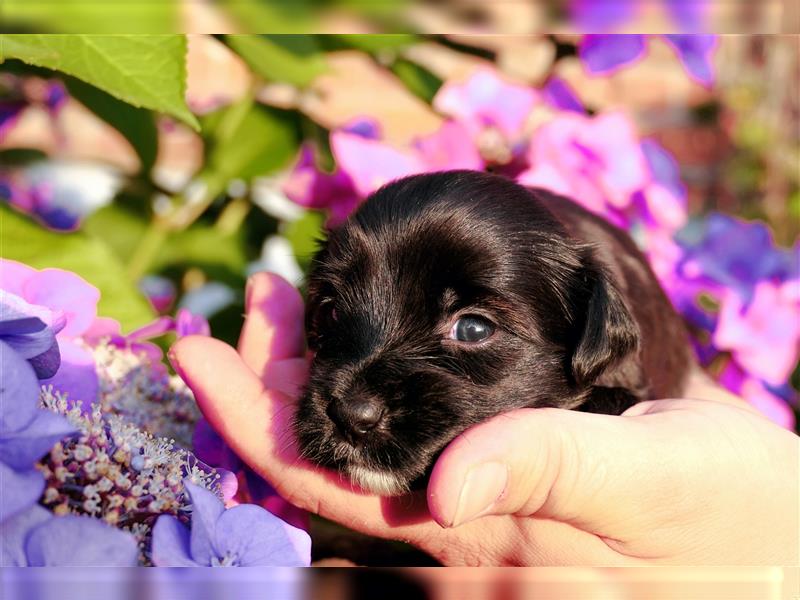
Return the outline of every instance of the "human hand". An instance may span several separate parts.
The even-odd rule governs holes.
[[[202,412],[238,455],[295,505],[370,535],[408,541],[449,565],[487,565],[797,564],[798,560],[798,477],[800,446],[797,436],[777,426],[699,376],[689,393],[703,399],[679,399],[640,403],[620,417],[554,409],[525,409],[503,414],[464,432],[447,447],[435,465],[427,491],[394,498],[372,496],[352,488],[349,482],[298,457],[290,424],[295,400],[307,373],[302,324],[303,303],[297,291],[275,275],[258,274],[247,285],[247,316],[237,352],[217,339],[186,337],[171,349],[172,363],[194,392]]]

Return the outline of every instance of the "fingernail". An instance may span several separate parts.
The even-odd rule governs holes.
[[[490,512],[505,491],[508,479],[508,468],[505,464],[494,462],[488,462],[472,468],[467,472],[459,497],[451,527],[455,527],[469,521],[473,520]]]

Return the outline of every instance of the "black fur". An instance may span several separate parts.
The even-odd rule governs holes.
[[[478,172],[456,171],[408,177],[377,190],[325,243],[314,260],[308,283],[307,327],[309,346],[315,354],[309,380],[295,419],[295,430],[305,457],[353,476],[355,466],[391,474],[398,486],[384,493],[397,493],[410,484],[422,481],[442,447],[466,428],[502,412],[522,407],[559,407],[617,414],[640,400],[680,395],[691,360],[682,322],[674,312],[640,252],[626,234],[568,200],[539,189],[527,189],[501,177]],[[497,328],[490,339],[470,346],[447,338],[457,315],[481,315]],[[364,404],[379,408],[383,416],[377,426],[355,439],[341,415]]]

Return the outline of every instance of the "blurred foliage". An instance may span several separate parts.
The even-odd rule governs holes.
[[[118,319],[123,325],[123,330],[127,331],[150,322],[153,317],[153,311],[131,282],[122,277],[124,266],[112,250],[100,239],[82,232],[54,235],[31,220],[11,210],[4,204],[0,204],[0,223],[2,223],[3,257],[22,262],[36,268],[60,268],[78,273],[100,290],[101,296],[98,308],[100,315]]]

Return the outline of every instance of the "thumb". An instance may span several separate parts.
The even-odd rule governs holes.
[[[501,415],[468,430],[453,441],[444,451],[434,467],[428,489],[428,504],[432,517],[443,527],[454,527],[482,516],[505,514],[540,517],[569,523],[583,530],[623,540],[626,530],[639,530],[629,523],[632,515],[648,515],[671,494],[669,470],[663,466],[669,455],[664,445],[643,418],[611,416],[547,408],[543,409],[523,409]]]

